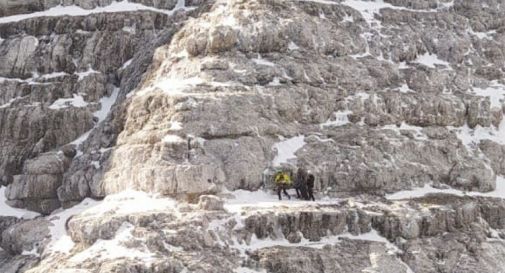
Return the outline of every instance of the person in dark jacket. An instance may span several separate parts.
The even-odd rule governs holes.
[[[306,182],[307,188],[307,195],[308,195],[306,200],[310,200],[315,201],[315,198],[313,194],[314,192],[315,176],[311,173],[309,173],[307,179],[307,184]]]
[[[307,200],[308,197],[307,192],[307,188],[306,184],[307,178],[307,171],[303,168],[299,168],[297,172],[295,181],[294,185],[293,185],[296,191],[297,197],[297,198],[301,198]]]

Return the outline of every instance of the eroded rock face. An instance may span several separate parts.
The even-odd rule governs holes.
[[[277,207],[257,207],[252,203],[238,211],[225,200],[215,196],[208,196],[203,199],[225,202],[223,210],[201,209],[201,205],[183,204],[173,206],[168,203],[159,207],[141,210],[135,207],[137,201],[119,197],[113,205],[108,200],[69,219],[67,223],[68,233],[75,244],[67,253],[53,252],[48,248],[38,248],[44,258],[28,272],[43,272],[49,269],[58,272],[122,272],[131,266],[140,272],[222,272],[251,271],[263,272],[354,272],[358,269],[385,272],[430,272],[434,270],[449,271],[456,266],[460,272],[493,272],[503,264],[502,254],[505,249],[503,238],[504,225],[495,221],[505,212],[504,200],[498,199],[433,195],[410,200],[387,201],[369,196],[325,204],[308,202]],[[155,204],[160,204],[160,199],[150,199]]]
[[[99,198],[130,188],[176,196],[218,192],[222,189],[258,189],[263,183],[262,174],[275,160],[277,153],[273,148],[284,137],[303,136],[304,145],[295,152],[299,163],[311,169],[317,176],[317,188],[334,192],[366,192],[378,195],[434,182],[466,190],[489,191],[495,188],[496,175],[502,175],[503,153],[497,153],[503,146],[498,129],[503,127],[503,102],[499,95],[503,87],[500,76],[501,32],[476,26],[492,10],[464,12],[465,3],[414,4],[409,2],[391,2],[374,11],[360,11],[352,3],[280,2],[251,1],[211,2],[188,3],[201,6],[189,22],[181,12],[170,15],[161,13],[176,3],[138,2],[156,10],[125,13],[97,14],[62,19],[57,17],[36,17],[4,24],[1,31],[4,85],[3,100],[4,151],[0,172],[3,185],[14,183],[40,183],[23,169],[24,162],[73,143],[78,151],[72,161],[51,185],[50,197],[10,197],[11,203],[47,213],[59,205],[69,206],[87,197]],[[77,2],[62,3],[92,10],[96,5],[108,8],[110,2],[85,3]],[[5,13],[22,13],[12,3]],[[471,132],[483,128],[490,132],[489,136]],[[42,3],[41,10],[52,7],[53,3]],[[424,21],[432,22],[430,29],[423,26]],[[25,109],[37,105],[38,112]],[[111,102],[116,105],[109,112]]]
[[[45,213],[49,213],[60,206],[61,202],[78,200],[91,195],[87,189],[97,171],[90,171],[89,167],[99,169],[102,151],[115,143],[115,137],[121,129],[121,116],[111,111],[113,105],[124,100],[127,93],[137,85],[141,76],[151,62],[153,49],[159,44],[167,41],[178,27],[177,22],[186,17],[179,12],[169,16],[168,11],[176,4],[170,1],[142,3],[156,8],[157,12],[139,11],[104,13],[93,13],[88,16],[46,17],[35,16],[18,22],[9,16],[38,10],[43,11],[58,5],[59,1],[43,3],[39,1],[21,2],[4,1],[0,6],[5,20],[0,29],[0,90],[0,101],[1,139],[0,151],[3,155],[0,160],[0,185],[10,185],[6,195],[12,205]],[[66,193],[64,187],[58,197],[58,190],[73,172],[86,173],[88,177],[79,179],[78,191]],[[66,1],[63,6],[77,5],[85,9],[92,9],[99,5],[105,9],[119,4],[111,1],[79,2]],[[53,160],[61,160],[63,165],[54,170],[50,165]],[[42,166],[34,172],[30,167],[31,161]],[[87,140],[94,143],[86,145],[81,144]],[[119,105],[116,113],[121,112]]]
[[[394,191],[435,181],[466,190],[489,191],[494,189],[502,155],[493,154],[493,168],[488,168],[491,158],[475,157],[480,150],[463,146],[467,141],[459,132],[465,128],[501,126],[503,118],[503,100],[490,102],[489,98],[474,95],[473,89],[500,83],[500,77],[491,76],[484,64],[497,62],[479,53],[481,47],[502,50],[490,41],[501,38],[499,33],[487,39],[467,30],[473,27],[468,21],[473,15],[461,13],[457,5],[441,4],[428,12],[416,12],[422,6],[394,3],[376,14],[378,18],[372,19],[344,4],[325,4],[309,2],[290,2],[238,1],[226,3],[217,1],[209,11],[184,26],[168,45],[158,48],[148,79],[138,89],[127,109],[124,131],[120,134],[101,183],[104,194],[120,191],[125,185],[144,190],[153,188],[166,194],[176,194],[189,192],[212,192],[215,186],[255,189],[261,184],[261,172],[271,164],[276,152],[271,150],[279,135],[289,137],[304,134],[306,145],[297,151],[298,161],[314,170],[319,178],[318,187],[335,191],[381,193]],[[426,29],[421,25],[424,20],[434,20],[433,27]],[[380,35],[394,35],[397,39],[387,40]],[[371,21],[382,22],[381,27],[367,23]],[[178,166],[192,174],[180,174]],[[487,140],[501,148],[503,143]],[[407,23],[420,26],[415,31]],[[448,45],[458,49],[447,52]],[[457,55],[458,50],[470,53]],[[200,178],[188,180],[193,175]]]
[[[9,253],[12,254],[21,254],[25,252],[30,252],[40,247],[45,241],[45,239],[49,238],[49,227],[50,223],[44,219],[40,219],[34,220],[25,221],[15,224],[11,226],[7,229],[2,232],[1,247]]]
[[[388,0],[384,2],[346,1],[209,0],[167,1],[140,0],[132,1],[18,1],[0,0],[0,181],[9,205],[36,211],[46,215],[62,207],[67,209],[87,198],[102,199],[122,191],[139,190],[199,203],[136,212],[77,213],[62,223],[69,236],[58,238],[66,251],[54,252],[55,220],[71,210],[32,220],[1,218],[0,272],[103,272],[237,272],[251,270],[274,272],[454,272],[493,272],[504,267],[505,207],[502,199],[443,196],[431,196],[413,200],[387,201],[383,194],[431,184],[439,188],[450,187],[466,191],[490,192],[496,188],[497,176],[505,176],[505,107],[503,6],[495,1],[448,0],[434,1]],[[226,202],[214,195],[231,190],[269,188],[267,170],[276,165],[303,166],[316,175],[316,191],[342,200],[327,206],[249,208],[238,213],[226,210]],[[55,16],[54,11],[78,10],[81,15]],[[360,236],[379,236],[381,241],[359,240]]]

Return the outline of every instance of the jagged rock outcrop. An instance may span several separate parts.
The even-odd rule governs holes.
[[[137,11],[127,20],[121,12],[107,16],[93,13],[85,17],[68,17],[64,26],[55,28],[57,35],[40,43],[41,36],[51,32],[60,21],[58,17],[33,18],[4,24],[2,31],[5,84],[10,86],[4,94],[6,128],[21,128],[20,123],[41,117],[49,119],[28,127],[29,145],[5,145],[8,157],[2,160],[2,184],[11,184],[16,176],[30,176],[23,169],[23,162],[69,143],[80,145],[78,154],[56,183],[58,190],[51,189],[52,204],[31,205],[27,207],[48,213],[61,203],[66,207],[88,197],[98,198],[130,188],[177,196],[196,193],[214,193],[222,189],[258,189],[263,171],[272,164],[277,152],[271,149],[279,141],[277,136],[290,137],[303,135],[305,145],[297,153],[298,161],[314,170],[318,177],[318,187],[336,192],[368,192],[381,194],[433,182],[467,190],[489,191],[495,189],[495,176],[503,173],[498,163],[504,160],[501,153],[492,154],[483,145],[499,145],[492,150],[503,148],[503,142],[471,135],[472,128],[502,128],[503,104],[498,95],[480,96],[484,88],[503,88],[498,72],[490,68],[501,59],[482,52],[499,51],[500,32],[476,27],[478,16],[462,10],[464,3],[417,6],[409,3],[380,4],[381,9],[362,10],[351,3],[233,1],[202,2],[193,19],[182,25],[172,23],[185,21],[184,15],[161,13],[177,3],[139,3],[151,7],[153,11]],[[26,105],[19,100],[35,93],[48,95],[32,99],[49,106],[30,116],[20,115]],[[105,7],[118,3],[101,2],[88,4],[65,2],[62,8],[74,4],[90,11],[97,5]],[[58,123],[77,127],[54,131],[52,113],[64,116]],[[66,84],[65,94],[55,95],[47,81]],[[4,140],[16,141],[25,138],[22,133],[6,129]],[[107,103],[117,102],[107,119],[98,111]],[[20,86],[36,87],[32,81],[45,83],[39,93]],[[15,196],[11,195],[12,204],[27,206]],[[430,19],[434,25],[428,30],[421,23]],[[45,3],[39,9],[51,8],[54,3]],[[385,40],[386,35],[395,35],[395,40]],[[475,157],[481,151],[490,157]]]
[[[356,268],[377,270],[383,272],[431,272],[438,270],[449,271],[456,266],[460,272],[491,271],[504,265],[500,255],[505,249],[503,238],[504,221],[495,222],[505,213],[505,204],[503,200],[477,197],[457,197],[445,195],[433,195],[408,201],[391,201],[365,196],[352,200],[323,204],[300,203],[294,206],[257,208],[253,203],[236,214],[226,201],[224,210],[201,210],[202,203],[176,206],[171,202],[158,199],[150,199],[151,205],[146,209],[136,208],[136,200],[126,196],[110,199],[68,220],[67,228],[72,241],[77,244],[67,253],[60,253],[53,259],[43,259],[39,265],[29,272],[41,272],[50,268],[56,272],[79,270],[86,272],[123,272],[130,265],[146,272],[185,272],[234,272],[241,269],[246,270],[274,272],[355,272]],[[217,196],[204,199],[220,200]]]
[[[496,1],[450,0],[430,1],[398,0],[372,1],[350,0],[299,1],[263,0],[132,0],[128,1],[26,0],[20,1],[0,0],[0,184],[8,205],[41,213],[35,220],[0,216],[0,272],[143,272],[379,272],[493,272],[504,267],[505,196],[500,196],[505,170],[505,35],[504,6]],[[241,207],[236,212],[223,196],[235,190],[270,189],[269,172],[280,165],[291,169],[302,165],[316,176],[316,191],[333,201],[314,205]],[[427,186],[470,196],[433,195],[415,199],[392,201],[383,197],[390,193]],[[179,200],[134,199],[116,194],[135,189]],[[105,200],[93,210],[94,199]]]
[[[98,145],[103,144],[107,148],[114,143],[114,131],[120,130],[109,122],[104,122],[113,104],[124,99],[127,93],[137,84],[150,61],[152,50],[145,46],[147,41],[158,40],[160,44],[175,31],[179,14],[172,16],[158,12],[137,11],[118,13],[100,13],[82,17],[69,16],[63,22],[60,17],[36,17],[16,22],[4,23],[0,29],[1,49],[0,85],[2,89],[0,96],[0,107],[2,126],[0,133],[2,141],[1,151],[4,156],[0,160],[0,184],[28,184],[27,188],[41,187],[46,189],[48,196],[26,195],[15,191],[20,187],[11,187],[9,198],[16,205],[47,213],[60,206],[60,201],[68,200],[57,197],[57,188],[61,186],[68,167],[56,174],[50,170],[41,170],[37,175],[52,175],[51,179],[37,179],[23,166],[27,160],[46,160],[45,153],[61,150],[66,144],[72,144],[79,149],[78,156],[82,156],[82,151],[78,146],[89,136],[100,129]],[[87,9],[93,8],[94,4],[84,1]],[[108,6],[112,0],[107,3],[101,1],[100,6]],[[58,1],[54,1],[50,6],[55,6]],[[80,183],[90,183],[85,180]]]

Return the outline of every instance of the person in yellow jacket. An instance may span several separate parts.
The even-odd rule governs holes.
[[[287,189],[292,185],[292,181],[290,175],[286,172],[282,171],[277,173],[275,177],[275,181],[277,188],[277,193],[280,201],[281,199],[282,201],[281,192],[281,191],[289,198],[287,199],[291,199],[290,195],[287,193],[286,189]]]

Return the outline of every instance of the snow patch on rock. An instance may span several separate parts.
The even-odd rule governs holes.
[[[464,126],[455,128],[456,127],[449,127],[449,129],[453,130],[465,146],[470,150],[474,149],[479,144],[481,140],[491,140],[502,145],[505,145],[505,119],[502,119],[498,127],[493,126],[489,127],[483,127],[479,125],[472,129],[466,123]]]
[[[409,199],[423,197],[429,194],[437,194],[435,193],[449,194],[459,196],[474,196],[489,197],[500,198],[505,199],[505,178],[497,175],[496,183],[496,187],[494,191],[489,192],[485,193],[477,192],[465,192],[460,190],[449,188],[441,189],[443,188],[434,188],[432,185],[426,184],[422,187],[418,187],[411,190],[404,191],[400,191],[392,194],[387,194],[386,198],[390,200],[396,200]]]
[[[475,87],[473,88],[473,92],[477,95],[490,98],[491,108],[499,108],[501,109],[503,104],[505,101],[505,86],[501,84],[494,83],[494,84],[486,88],[479,88]]]
[[[74,243],[66,231],[66,224],[69,218],[91,207],[98,205],[101,202],[90,199],[85,199],[80,203],[72,208],[66,209],[62,209],[55,211],[49,216],[46,218],[53,224],[50,227],[51,240],[47,248],[47,251],[52,252],[56,252],[67,253],[74,247]]]
[[[75,73],[78,77],[78,81],[81,81],[87,77],[93,74],[96,74],[101,73],[95,70],[90,67],[89,66],[88,70],[83,72],[79,72]]]
[[[79,108],[88,106],[88,103],[84,101],[84,99],[81,95],[77,94],[73,94],[73,98],[64,98],[56,100],[53,104],[49,106],[49,109],[56,110],[67,108],[71,106]]]
[[[431,68],[436,68],[436,65],[441,65],[450,68],[450,64],[449,63],[438,58],[439,57],[435,54],[426,53],[422,55],[417,57],[417,59],[413,62],[418,63],[424,65]]]
[[[402,122],[400,126],[394,125],[387,125],[382,127],[382,129],[391,130],[395,131],[397,134],[401,135],[401,131],[404,130],[413,131],[416,133],[413,135],[416,140],[428,140],[428,137],[422,132],[423,128],[422,127],[409,125],[404,122]]]
[[[167,135],[161,140],[165,143],[181,143],[185,142],[185,140],[179,136],[175,135]]]
[[[4,216],[6,217],[10,216],[19,218],[24,219],[32,219],[40,215],[40,214],[35,212],[29,211],[24,209],[14,208],[10,206],[6,203],[7,200],[5,194],[6,187],[1,187],[0,185],[0,216]]]
[[[110,112],[114,103],[115,103],[119,94],[119,88],[114,88],[113,92],[110,96],[101,98],[100,101],[101,106],[100,110],[96,111],[93,115],[99,119],[98,123],[104,121]]]
[[[126,245],[134,239],[132,233],[134,226],[129,223],[123,223],[123,224],[116,233],[115,237],[110,240],[99,240],[90,247],[83,251],[72,257],[69,261],[75,263],[81,263],[90,260],[94,260],[98,257],[103,260],[112,260],[122,258],[138,259],[145,263],[149,264],[150,262],[154,261],[154,254],[144,246],[142,248],[138,246],[134,248],[128,247]]]
[[[252,60],[255,64],[264,66],[268,66],[272,67],[275,66],[275,63],[274,63],[262,58],[261,55],[258,55],[258,58],[252,59]]]
[[[51,241],[48,247],[48,251],[53,252],[58,252],[67,253],[73,248],[74,244],[66,232],[65,226],[69,218],[78,214],[100,216],[107,214],[114,213],[118,215],[124,215],[143,212],[175,210],[176,201],[169,198],[159,198],[158,196],[143,192],[130,190],[107,196],[103,201],[97,201],[90,199],[86,199],[79,204],[69,209],[60,209],[46,218],[54,224],[50,227]],[[128,233],[122,233],[127,231],[127,227],[121,231],[118,231],[115,241],[103,241],[90,249],[78,255],[75,259],[79,260],[84,259],[96,251],[100,252],[113,244],[118,243],[117,238],[126,238]]]
[[[296,157],[295,153],[300,149],[306,144],[305,140],[305,136],[302,135],[298,136],[283,140],[277,143],[272,147],[277,151],[277,154],[273,161],[273,166],[280,166],[285,163],[288,163],[291,159],[295,159]]]
[[[40,17],[74,16],[86,16],[94,14],[103,13],[131,12],[136,11],[151,11],[171,15],[177,10],[182,9],[188,10],[192,8],[186,8],[183,1],[178,1],[178,3],[174,9],[170,11],[151,7],[136,3],[132,3],[125,0],[120,2],[114,1],[110,5],[103,7],[97,7],[93,9],[84,9],[76,5],[66,6],[59,5],[44,11],[10,16],[0,18],[0,24],[15,22],[17,22],[28,19]]]
[[[335,198],[333,199],[327,198],[313,202],[291,198],[291,200],[278,200],[277,196],[269,193],[268,191],[259,190],[257,191],[238,190],[231,192],[227,192],[233,197],[225,201],[224,208],[228,211],[234,213],[240,213],[246,208],[250,207],[255,209],[262,208],[291,207],[306,207],[324,205],[333,205],[341,201]],[[292,196],[296,196],[295,191],[291,189],[287,192]]]
[[[348,115],[352,114],[352,111],[347,110],[345,111],[340,111],[336,112],[333,114],[333,118],[327,119],[329,120],[321,124],[321,127],[327,127],[334,126],[336,127],[345,125],[350,123],[349,118],[348,120]]]

